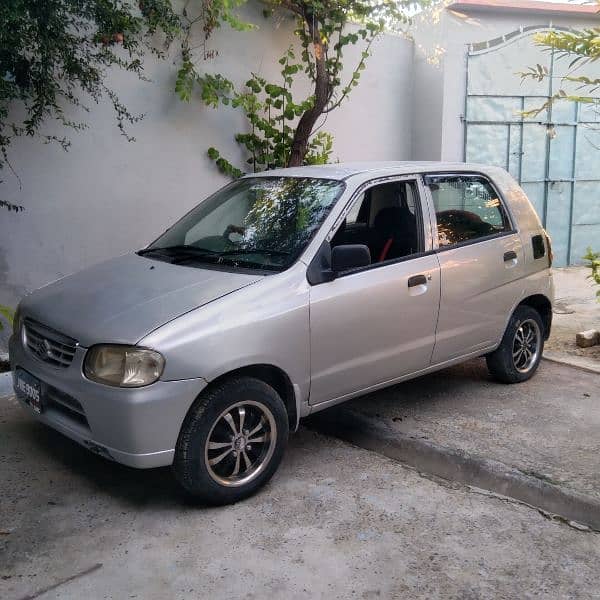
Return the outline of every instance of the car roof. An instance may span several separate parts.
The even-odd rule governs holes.
[[[414,162],[402,161],[374,161],[370,162],[358,162],[338,163],[277,169],[246,175],[246,177],[270,177],[274,176],[291,177],[306,177],[342,180],[357,176],[382,177],[396,175],[407,175],[419,173],[452,172],[480,172],[486,174],[490,174],[500,169],[491,166],[471,163],[442,162],[434,161],[418,161]]]

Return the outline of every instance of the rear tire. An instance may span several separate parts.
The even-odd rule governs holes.
[[[544,328],[542,320],[538,312],[529,306],[521,305],[514,312],[510,319],[502,340],[497,350],[486,356],[487,365],[490,372],[494,378],[503,383],[519,383],[528,380],[535,374],[542,356],[544,345]]]
[[[248,497],[268,482],[279,466],[286,446],[289,432],[288,416],[283,402],[275,390],[262,381],[248,377],[239,377],[228,380],[209,389],[198,398],[189,411],[184,421],[177,443],[173,468],[175,477],[185,490],[195,498],[205,504],[220,505],[233,503]]]

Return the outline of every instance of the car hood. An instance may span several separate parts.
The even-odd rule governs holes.
[[[259,275],[234,273],[213,269],[174,265],[134,254],[129,254],[112,259],[56,281],[35,291],[24,299],[21,305],[24,316],[31,318],[77,340],[84,347],[99,343],[115,343],[134,344],[155,329],[183,314],[257,281],[264,276]]]

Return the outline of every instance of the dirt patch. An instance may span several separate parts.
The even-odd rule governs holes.
[[[564,353],[571,356],[581,357],[600,362],[600,345],[587,348],[581,348],[576,345],[575,340],[575,331],[566,330],[561,328],[554,328],[551,336],[545,345],[545,349],[550,351]]]
[[[556,293],[555,297],[552,333],[550,338],[546,343],[546,350],[558,355],[562,355],[586,359],[600,364],[600,345],[587,348],[579,348],[575,342],[575,336],[577,332],[593,329],[600,329],[600,304],[596,299],[596,288],[589,280],[589,269],[582,267],[572,267],[553,270],[553,275]]]

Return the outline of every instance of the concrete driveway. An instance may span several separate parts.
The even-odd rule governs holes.
[[[498,461],[553,483],[592,496],[600,504],[600,376],[543,360],[535,377],[519,386],[496,383],[489,374],[482,358],[380,391],[342,405],[337,410],[353,409],[389,425],[392,430],[432,441],[443,447],[459,449],[472,456],[479,456]]]
[[[30,419],[10,397],[0,401],[0,599],[195,598],[551,598],[600,597],[600,536],[546,518],[536,510],[465,486],[422,475],[390,459],[303,428],[293,436],[282,467],[269,486],[253,498],[234,506],[209,509],[188,504],[171,478],[169,470],[136,471],[105,461]],[[474,397],[490,385],[476,367],[450,373],[452,395],[443,376],[428,383],[427,393],[397,408],[397,416],[405,414],[417,422],[447,403],[455,411],[473,412]],[[541,391],[558,386],[551,366],[545,365],[536,381]],[[507,396],[494,400],[488,394],[484,406],[495,415],[505,415]],[[363,400],[371,409],[391,403],[389,394]],[[565,403],[573,401],[573,387],[565,391]],[[457,414],[457,422],[470,422],[471,416]],[[507,429],[500,419],[496,427]]]

